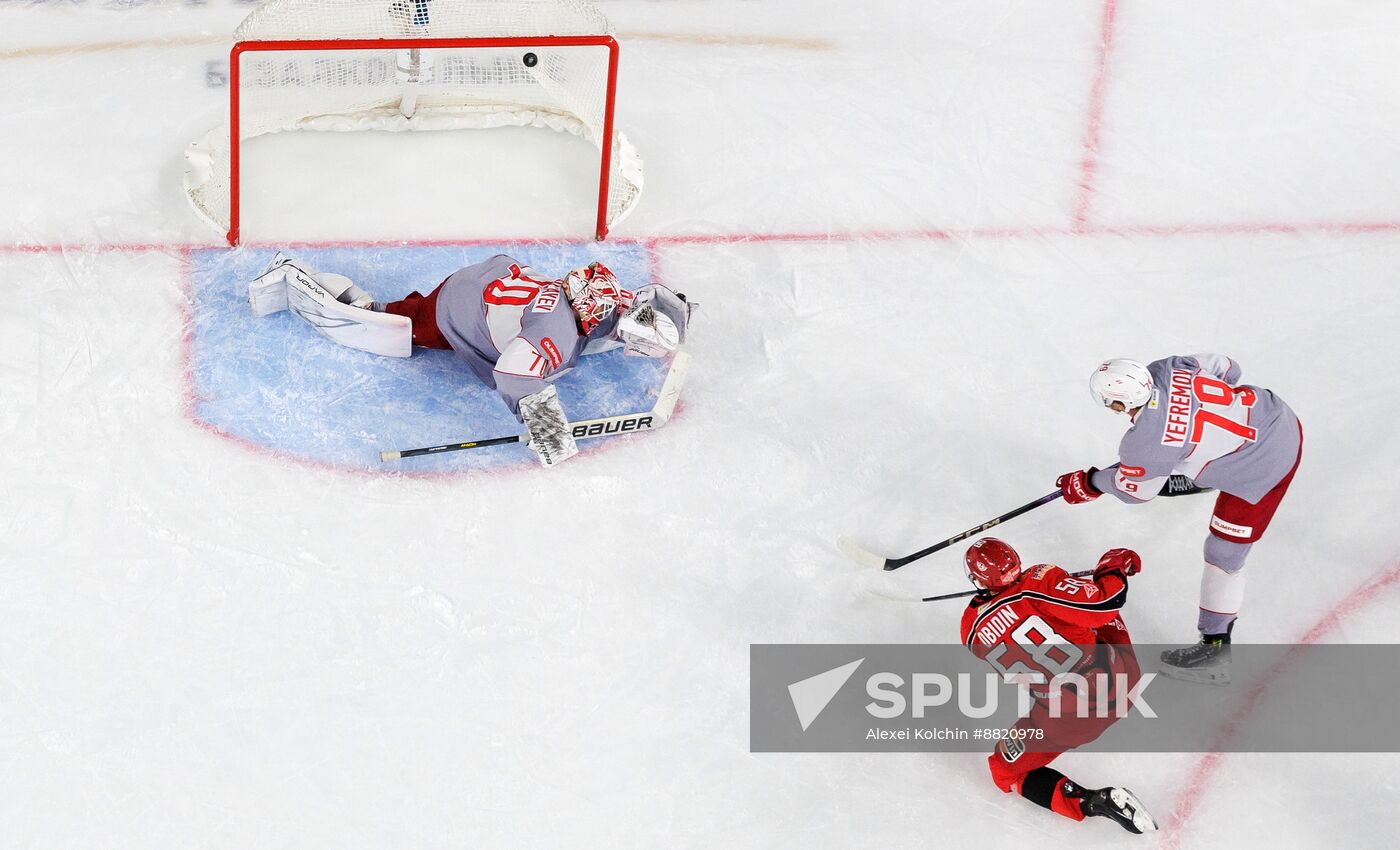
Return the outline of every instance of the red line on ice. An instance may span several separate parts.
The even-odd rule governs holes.
[[[1097,45],[1094,77],[1090,92],[1088,109],[1082,141],[1082,156],[1077,191],[1073,206],[1073,229],[1079,231],[1087,225],[1089,210],[1095,190],[1101,143],[1101,130],[1108,76],[1109,61],[1113,45],[1117,7],[1117,0],[1106,0],[1101,13],[1099,41]]]
[[[1342,599],[1325,614],[1298,640],[1296,645],[1280,658],[1245,696],[1238,707],[1223,725],[1212,743],[1216,751],[1204,754],[1195,767],[1171,814],[1167,825],[1164,848],[1180,847],[1183,832],[1202,801],[1206,787],[1217,772],[1224,755],[1219,750],[1231,741],[1268,691],[1275,674],[1287,667],[1304,645],[1314,644],[1331,632],[1346,618],[1374,601],[1381,592],[1400,583],[1400,561],[1362,584]]]
[[[1302,235],[1355,235],[1400,233],[1400,221],[1239,222],[1121,225],[966,227],[760,233],[743,231],[687,234],[668,234],[610,239],[607,244],[633,243],[654,248],[693,245],[740,245],[748,243],[835,243],[897,241],[952,241],[960,239],[1021,239],[1075,237],[1133,237],[1162,238],[1208,236]],[[285,244],[265,243],[244,243],[243,249],[413,247],[468,247],[480,245],[567,245],[592,244],[592,239],[461,238],[424,240],[420,239],[302,241]],[[193,250],[217,249],[232,250],[223,242],[201,243],[98,243],[0,244],[0,254],[126,253],[162,253],[180,255]]]

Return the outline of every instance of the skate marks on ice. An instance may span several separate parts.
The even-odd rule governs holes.
[[[523,430],[495,391],[481,384],[454,352],[417,349],[409,359],[380,357],[330,343],[289,312],[256,319],[247,306],[247,284],[272,257],[272,248],[192,250],[188,273],[189,323],[186,374],[190,416],[200,425],[239,442],[321,466],[384,473],[455,473],[535,467],[537,462],[523,444],[409,460],[400,468],[387,469],[378,461],[381,448],[500,437]],[[414,290],[426,293],[457,268],[505,252],[547,275],[558,275],[596,259],[604,261],[630,289],[654,281],[646,253],[638,244],[557,243],[448,246],[293,248],[289,253],[319,269],[347,275],[379,301],[394,300]],[[593,418],[651,408],[664,376],[666,363],[621,355],[621,350],[588,357],[557,382],[560,398],[572,419]],[[599,451],[613,440],[581,446],[583,453]]]

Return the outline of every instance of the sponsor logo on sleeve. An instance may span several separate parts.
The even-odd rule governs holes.
[[[1192,374],[1189,370],[1173,369],[1171,373],[1168,401],[1161,444],[1168,446],[1183,446],[1190,431],[1191,417],[1191,398]]]
[[[1146,476],[1145,468],[1128,465],[1121,463],[1114,478],[1114,483],[1118,490],[1141,501],[1146,501],[1156,494],[1154,490],[1151,494],[1144,494],[1142,490],[1143,480]]]
[[[541,341],[541,346],[544,350],[554,368],[558,368],[561,364],[563,360],[561,353],[551,338],[545,336]]]

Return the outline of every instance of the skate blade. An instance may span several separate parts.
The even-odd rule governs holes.
[[[1194,668],[1182,668],[1165,664],[1157,671],[1168,677],[1181,681],[1218,686],[1224,686],[1230,684],[1231,678],[1228,668],[1222,669]]]
[[[1130,790],[1123,788],[1115,788],[1110,791],[1110,797],[1115,807],[1131,819],[1134,827],[1139,834],[1156,831],[1158,827],[1139,799]]]

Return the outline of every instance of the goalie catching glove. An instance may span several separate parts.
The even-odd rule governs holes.
[[[633,356],[664,357],[676,351],[684,341],[689,318],[696,306],[687,301],[685,296],[658,285],[651,285],[637,292],[632,307],[619,319],[616,334],[624,346],[624,354]]]
[[[557,395],[556,388],[551,384],[544,389],[520,400],[520,411],[529,434],[528,447],[535,452],[544,466],[548,467],[558,464],[578,454],[578,448]]]

